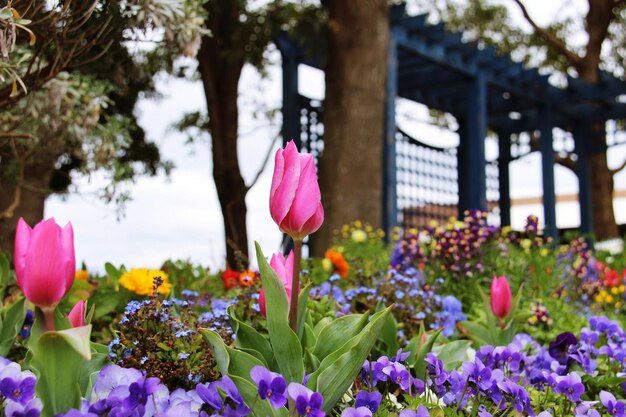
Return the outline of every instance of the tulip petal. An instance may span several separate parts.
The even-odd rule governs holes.
[[[57,304],[66,293],[66,279],[63,275],[65,271],[64,253],[61,244],[61,229],[52,219],[38,223],[33,230],[26,258],[25,275],[21,287],[27,299],[40,307],[51,307]]]
[[[316,231],[320,228],[324,221],[324,212],[323,207],[321,202],[320,202],[315,213],[304,225],[303,230],[309,231],[308,234],[314,233]]]
[[[22,277],[23,278],[26,265],[26,258],[31,238],[32,230],[30,226],[25,222],[23,218],[19,218],[16,228],[14,256],[15,271],[18,284],[21,288]]]
[[[84,326],[85,316],[85,301],[80,299],[74,306],[68,315],[68,318],[72,327],[79,327]]]
[[[265,297],[264,290],[262,287],[259,293],[259,306],[261,315],[265,318],[267,317],[266,312],[266,302]]]
[[[298,188],[298,183],[300,175],[300,160],[298,152],[292,140],[287,145],[284,150],[279,149],[276,154],[276,162],[270,194],[270,212],[273,219],[276,223],[280,225],[288,214]]]
[[[310,231],[305,228],[306,222],[319,211],[319,207],[321,200],[321,195],[316,175],[314,157],[310,155],[300,155],[302,168],[296,193],[288,213],[281,225],[281,229],[295,238],[302,238],[318,229]]]
[[[61,231],[61,244],[63,251],[64,277],[66,278],[65,287],[65,292],[68,292],[73,284],[76,269],[74,242],[74,236],[72,224],[69,221]]]

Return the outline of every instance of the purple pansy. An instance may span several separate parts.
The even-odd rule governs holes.
[[[349,408],[344,409],[342,413],[341,412],[341,417],[372,417],[372,412],[369,408],[365,407],[359,407],[355,408],[351,407],[347,407]]]
[[[41,400],[38,398],[33,398],[24,404],[18,402],[10,401],[7,402],[4,410],[7,417],[39,417],[41,413],[43,406]]]
[[[569,400],[573,402],[577,402],[585,391],[585,387],[582,383],[580,376],[577,374],[572,372],[564,376],[558,376],[556,379],[557,383],[555,391],[560,394],[564,394]]]
[[[405,409],[400,412],[399,417],[429,417],[430,415],[429,411],[428,410],[425,406],[421,405],[416,409],[418,410]]]
[[[254,366],[250,372],[250,375],[253,381],[257,384],[259,397],[263,400],[269,400],[273,407],[278,408],[285,406],[287,402],[286,391],[287,385],[284,378],[280,374],[272,372],[262,366]]]
[[[377,411],[379,406],[382,399],[382,394],[377,391],[367,391],[363,390],[356,394],[355,403],[355,408],[363,407],[367,407],[373,413]]]
[[[317,392],[314,392],[308,388],[298,383],[290,383],[287,389],[289,397],[295,402],[296,410],[300,416],[313,417],[325,417],[325,412],[321,410],[323,403],[323,398],[321,394]]]
[[[620,417],[625,417],[626,413],[625,404],[621,401],[617,401],[614,395],[606,391],[601,391],[599,396],[602,403],[606,408],[609,414],[613,416]]]

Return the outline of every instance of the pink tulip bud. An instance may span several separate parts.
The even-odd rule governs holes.
[[[63,229],[52,219],[44,220],[35,225],[33,229],[20,217],[17,226],[15,244],[14,260],[17,282],[27,299],[34,304],[45,310],[52,310],[67,293],[73,284],[75,272],[75,260],[73,230],[70,222]]]
[[[494,276],[491,285],[491,308],[494,315],[500,319],[506,318],[509,314],[511,309],[512,297],[511,290],[507,278],[503,276],[499,277]]]
[[[293,264],[294,260],[294,254],[292,250],[286,259],[282,254],[274,254],[270,261],[270,265],[277,275],[283,284],[287,295],[288,305],[290,304],[292,289]],[[262,288],[259,294],[259,301],[260,311],[264,318],[266,316],[266,307],[264,289]]]
[[[275,165],[270,194],[270,214],[279,227],[281,231],[289,235],[294,239],[300,240],[319,229],[324,219],[324,213],[321,201],[321,196],[316,174],[313,156],[309,154],[298,153],[297,148],[292,140],[284,148],[277,151],[275,159]]]
[[[77,302],[69,313],[68,318],[72,327],[80,327],[84,326],[85,318],[85,310],[86,304],[84,300],[82,300]]]

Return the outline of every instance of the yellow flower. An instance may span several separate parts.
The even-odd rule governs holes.
[[[512,230],[511,226],[504,226],[501,230],[501,234],[505,236],[505,235],[509,234]]]
[[[362,230],[358,229],[351,232],[351,239],[355,242],[357,243],[361,243],[366,241],[368,236],[366,232]]]
[[[611,291],[611,294],[616,295],[619,293],[619,289],[616,287],[612,287],[610,291]]]
[[[605,302],[608,304],[613,303],[614,299],[615,298],[611,295],[607,295],[605,299]]]
[[[168,295],[171,290],[171,286],[168,275],[164,271],[158,270],[150,270],[146,268],[130,268],[132,269],[122,275],[119,280],[120,285],[131,291],[140,295],[152,295],[155,291],[164,295]],[[160,278],[161,282],[155,290],[155,279]]]
[[[436,228],[438,225],[438,221],[436,220],[430,220],[429,222],[429,226],[433,228]]]
[[[546,248],[542,248],[540,252],[540,255],[543,257],[547,256],[549,254],[549,250]]]
[[[75,278],[76,280],[87,281],[89,276],[89,274],[87,270],[79,270],[75,272]]]
[[[529,249],[532,245],[532,241],[529,239],[522,239],[520,243],[520,246],[524,249]]]
[[[332,272],[333,268],[333,265],[331,261],[327,258],[323,258],[322,261],[322,265],[323,269],[327,272]]]

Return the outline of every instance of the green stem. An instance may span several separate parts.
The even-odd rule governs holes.
[[[294,239],[294,257],[293,264],[292,287],[289,317],[290,326],[295,333],[298,334],[298,307],[299,285],[300,269],[302,246],[302,240]]]

